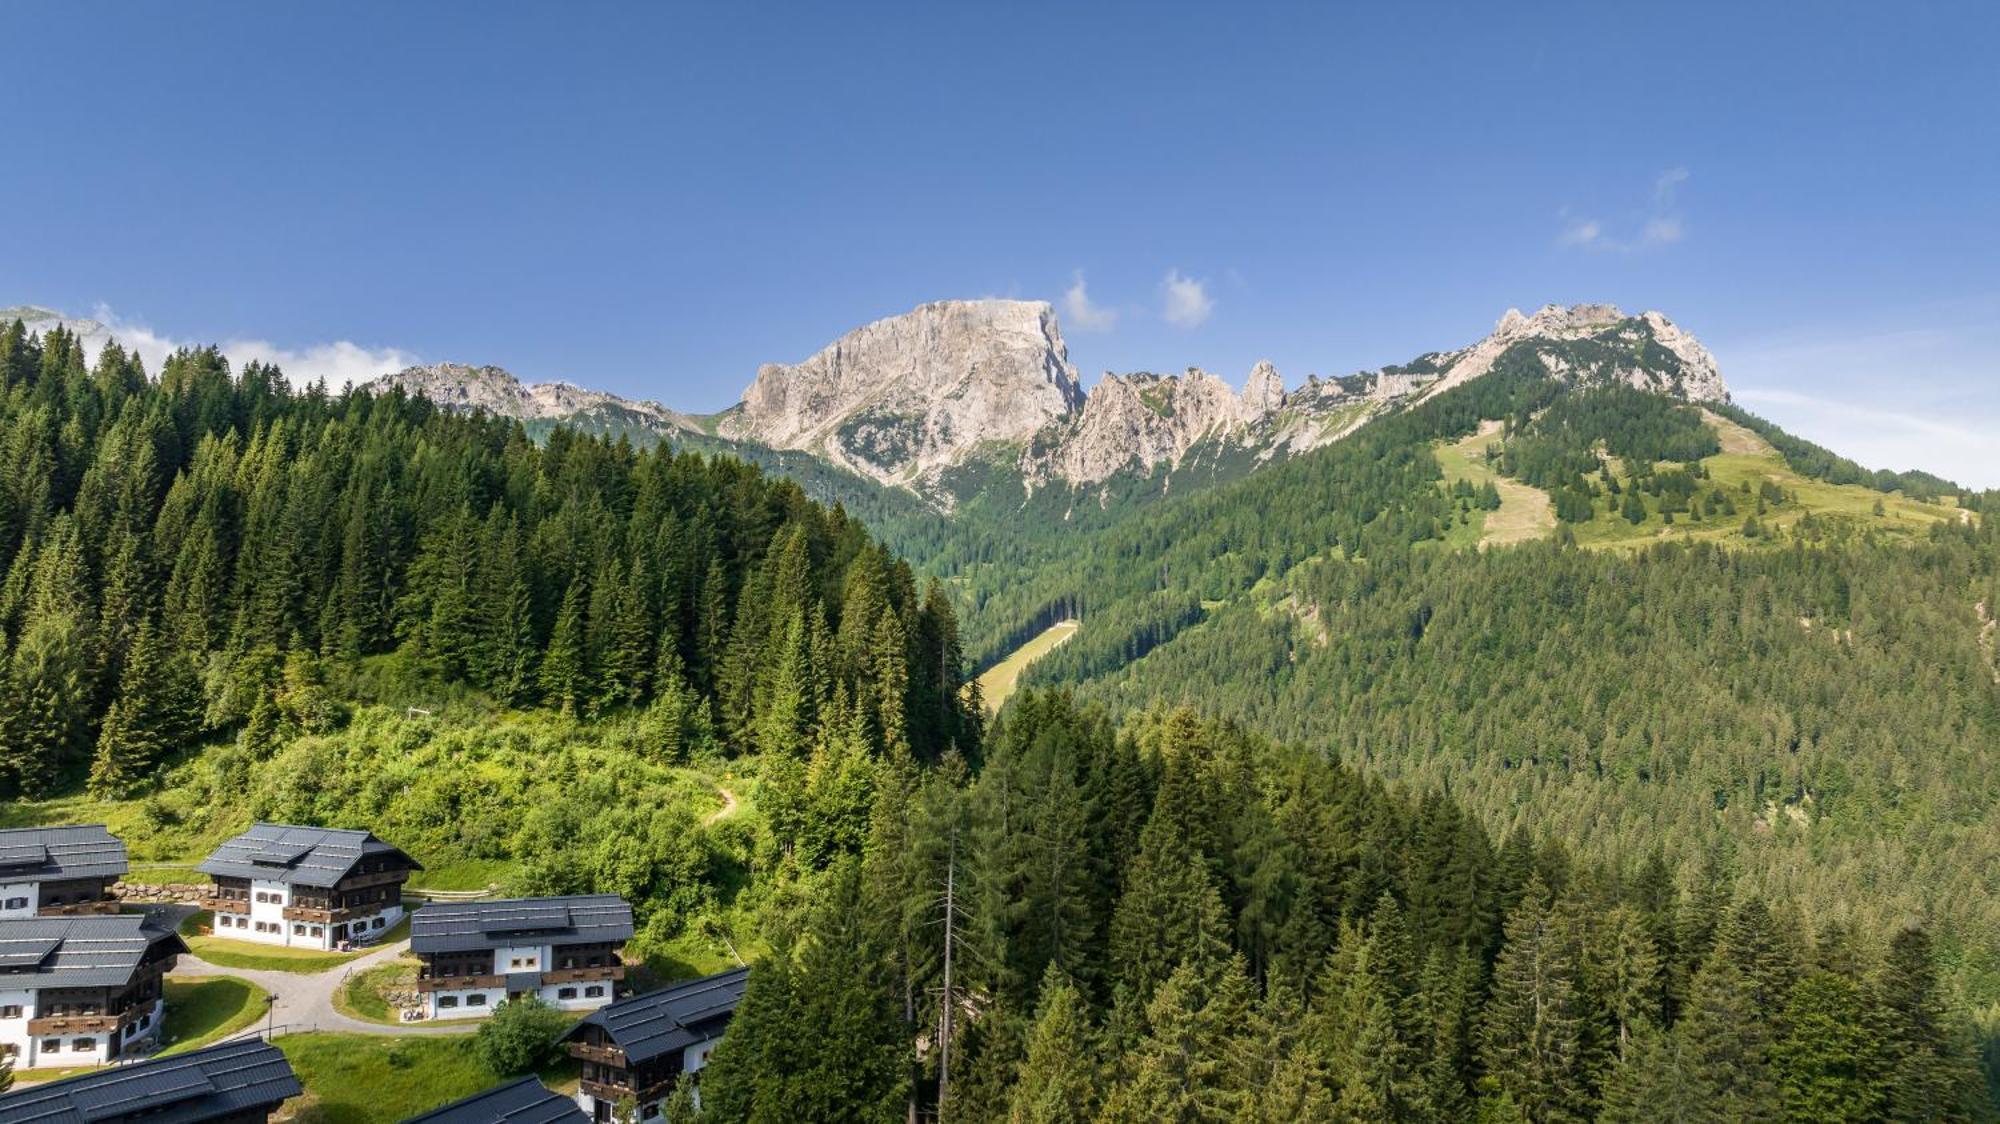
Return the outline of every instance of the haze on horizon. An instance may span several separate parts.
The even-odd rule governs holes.
[[[442,360],[503,365],[528,380],[561,379],[696,411],[726,407],[764,361],[797,361],[850,328],[933,299],[990,295],[1052,300],[1082,371],[1206,367],[1239,384],[1256,359],[1272,359],[1290,384],[1472,342],[1507,308],[1597,300],[1663,311],[1708,343],[1742,404],[1872,467],[1923,468],[1976,485],[2000,485],[2000,154],[1984,56],[2000,14],[1969,2],[1903,10],[1703,5],[1643,12],[1548,4],[1528,14],[1443,5],[1354,12],[1039,8],[1012,12],[791,8],[753,12],[511,8],[469,23],[448,10],[365,5],[313,13],[216,4],[192,11],[89,5],[65,11],[60,50],[22,52],[11,91],[20,169],[0,189],[14,225],[0,264],[0,304],[37,303],[169,341],[257,341],[278,362],[343,372]]]

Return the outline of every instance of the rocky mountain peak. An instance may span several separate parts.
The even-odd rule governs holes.
[[[1245,385],[1243,400],[1247,420],[1259,419],[1281,410],[1285,405],[1287,396],[1284,382],[1274,365],[1267,360],[1260,360],[1255,365]]]
[[[807,450],[884,483],[915,484],[959,463],[971,448],[984,443],[1021,441],[1080,410],[1083,400],[1052,305],[1042,301],[973,300],[935,302],[855,329],[800,363],[761,366],[739,407],[723,418],[719,432],[726,438],[755,441],[774,448]]]
[[[696,428],[687,417],[652,401],[637,401],[559,381],[527,384],[502,367],[444,362],[425,366],[414,366],[383,376],[368,385],[375,390],[399,388],[412,395],[421,395],[449,410],[481,410],[496,416],[525,421],[570,421],[585,429],[612,430],[627,428],[660,434]]]

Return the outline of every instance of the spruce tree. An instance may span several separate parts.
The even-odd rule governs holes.
[[[1094,1118],[1099,1086],[1099,1070],[1094,1032],[1083,995],[1053,963],[1042,978],[1035,1018],[1027,1037],[1026,1052],[1016,1076],[1007,1109],[1008,1124],[1086,1124]]]
[[[90,792],[99,798],[114,799],[129,796],[151,778],[158,765],[171,754],[188,747],[200,727],[201,704],[198,681],[183,655],[163,640],[151,620],[142,620],[137,628],[114,701],[100,733],[89,781]]]

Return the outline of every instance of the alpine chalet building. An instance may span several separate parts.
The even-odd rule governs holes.
[[[187,948],[174,931],[154,927],[149,917],[137,914],[118,914],[0,919],[0,1053],[10,1057],[16,1069],[100,1065],[119,1058],[146,1041],[156,1039],[164,1012],[162,977]]]
[[[416,984],[427,1018],[481,1017],[509,998],[532,994],[563,1010],[587,1010],[610,1004],[625,973],[620,950],[635,932],[631,906],[614,894],[431,904],[412,916],[411,950],[422,962]]]
[[[118,906],[110,887],[128,871],[126,846],[102,825],[28,828],[0,831],[0,918],[117,913]]]
[[[741,968],[624,999],[583,1017],[564,1037],[570,1054],[581,1062],[581,1078],[575,1102],[599,1124],[612,1121],[615,1107],[622,1098],[632,1097],[643,1120],[654,1120],[683,1074],[695,1073],[705,1066],[742,997],[750,970]]]
[[[411,872],[423,869],[411,856],[364,831],[259,823],[221,845],[197,868],[212,878],[215,889],[202,903],[213,912],[215,936],[293,947],[332,950],[345,941],[360,943],[378,938],[403,917],[402,889]]]

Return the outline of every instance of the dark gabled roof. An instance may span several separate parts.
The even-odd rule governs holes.
[[[0,1124],[113,1124],[142,1117],[149,1124],[192,1124],[224,1118],[249,1109],[272,1106],[301,1093],[301,1086],[282,1052],[267,1043],[247,1038],[177,1055],[103,1069],[0,1096]]]
[[[385,855],[400,856],[415,870],[423,867],[403,852],[364,831],[258,823],[245,832],[223,843],[197,869],[212,876],[262,880],[316,887],[333,887],[364,858]]]
[[[125,843],[110,834],[104,824],[0,830],[0,881],[41,881],[123,876],[129,870]]]
[[[187,950],[176,933],[154,927],[144,914],[27,918],[0,920],[0,986],[37,989],[79,987],[120,987],[127,983],[149,951],[167,941],[175,953]]]
[[[631,906],[615,894],[429,904],[412,914],[411,949],[418,954],[488,950],[527,944],[619,943],[632,938],[634,927]]]
[[[633,1065],[718,1036],[743,995],[750,969],[741,968],[621,1000],[593,1012],[573,1026],[564,1039],[574,1037],[582,1026],[601,1027]]]
[[[573,1101],[549,1090],[536,1077],[527,1076],[406,1120],[402,1124],[585,1124],[590,1118],[581,1111]]]

